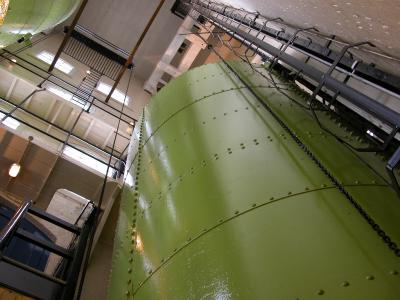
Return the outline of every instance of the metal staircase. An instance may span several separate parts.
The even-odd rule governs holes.
[[[94,70],[91,70],[88,74],[82,81],[79,86],[77,90],[74,94],[72,98],[72,101],[77,103],[84,108],[88,107],[90,102],[90,98],[94,90],[97,86],[101,77],[102,77],[102,74]]]
[[[87,245],[88,238],[94,227],[96,209],[94,206],[82,228],[68,223],[33,206],[30,200],[21,205],[9,222],[0,233],[0,285],[8,289],[29,297],[36,299],[51,300],[64,300],[73,299]],[[14,239],[21,239],[32,245],[42,248],[63,258],[60,263],[64,266],[62,272],[57,269],[56,275],[47,273],[10,258],[5,255],[5,251]],[[38,237],[22,229],[20,225],[23,220],[27,218],[29,214],[33,216],[37,219],[46,221],[74,234],[76,241],[71,248],[67,249]],[[30,255],[28,249],[26,255]]]

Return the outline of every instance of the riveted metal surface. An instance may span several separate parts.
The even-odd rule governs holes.
[[[28,34],[35,34],[50,28],[66,20],[75,10],[80,4],[81,0],[10,0],[9,8],[4,21],[3,25],[0,26],[0,45],[7,46],[16,42],[20,38]]]
[[[311,299],[323,297],[330,299],[398,299],[400,295],[400,258],[394,254],[348,200],[343,193],[299,145],[225,66],[217,64],[200,67],[176,79],[158,93],[146,108],[133,136],[116,237],[108,299]],[[234,63],[234,67],[271,108],[298,136],[328,170],[396,243],[400,243],[399,221],[400,207],[395,193],[388,185],[379,157],[367,154],[363,158],[365,162],[331,136],[321,130],[309,112],[292,101],[307,103],[300,91],[277,77],[267,80],[255,74],[245,65]],[[336,122],[326,113],[319,116],[326,126],[355,144],[362,145],[364,141]],[[284,94],[294,98],[289,100]]]

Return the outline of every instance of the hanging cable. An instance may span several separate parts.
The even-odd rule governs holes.
[[[133,73],[132,67],[130,70],[130,74],[127,87],[125,93],[125,95],[120,114],[118,121],[117,129],[115,135],[107,167],[105,176],[103,182],[98,204],[98,208],[96,214],[93,228],[92,228],[86,250],[85,257],[83,263],[83,268],[80,275],[79,284],[77,291],[75,295],[75,299],[80,299],[81,294],[84,281],[89,261],[91,250],[93,243],[96,230],[101,219],[101,206],[103,202],[104,197],[107,183],[108,179],[108,174],[111,168],[112,160],[114,154],[117,136],[119,131],[127,97],[131,82]]]

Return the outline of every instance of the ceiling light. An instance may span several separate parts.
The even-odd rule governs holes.
[[[17,60],[14,58],[13,58],[10,60],[14,63],[17,63]]]
[[[9,171],[9,176],[14,178],[17,177],[20,172],[21,168],[21,165],[17,163],[13,163],[10,168]]]
[[[91,74],[91,71],[89,70],[86,71],[87,74]]]
[[[9,0],[0,0],[0,25],[2,25],[6,16],[9,6]]]

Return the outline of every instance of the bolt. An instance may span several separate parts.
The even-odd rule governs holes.
[[[366,279],[369,280],[374,280],[375,279],[374,276],[370,275],[366,276]]]
[[[317,295],[323,295],[325,293],[324,290],[318,290],[317,293]]]
[[[398,275],[398,271],[396,270],[391,270],[390,273],[390,275]]]
[[[349,286],[349,282],[345,281],[341,283],[342,288],[343,287],[345,287]]]

